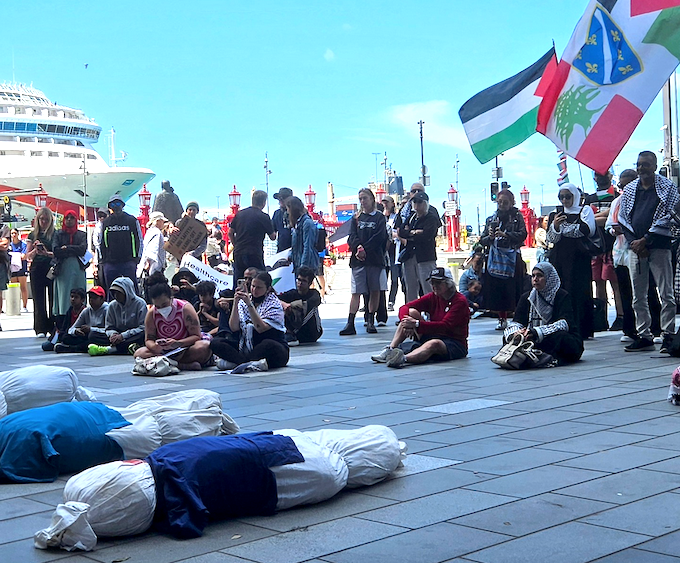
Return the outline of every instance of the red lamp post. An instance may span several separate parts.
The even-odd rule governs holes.
[[[151,193],[147,189],[145,183],[142,189],[138,193],[140,204],[140,214],[138,218],[142,232],[142,235],[145,235],[149,218],[149,214],[151,206]]]
[[[537,224],[537,218],[532,208],[529,207],[530,191],[524,186],[520,193],[521,203],[521,207],[520,211],[523,216],[527,232],[527,237],[524,244],[528,247],[533,247],[535,242],[534,234]]]
[[[460,210],[458,206],[458,192],[454,187],[452,183],[447,193],[448,199],[446,207],[448,244],[448,251],[461,251],[460,240],[461,236],[460,231]]]
[[[321,221],[321,215],[315,211],[315,206],[316,192],[313,191],[311,183],[308,187],[308,191],[304,193],[306,207],[309,214],[315,221]]]

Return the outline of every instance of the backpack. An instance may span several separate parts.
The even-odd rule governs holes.
[[[325,229],[322,225],[317,225],[317,236],[315,244],[315,249],[317,252],[321,252],[325,251],[326,247],[326,240],[327,234]]]

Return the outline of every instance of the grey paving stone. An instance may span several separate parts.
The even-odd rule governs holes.
[[[247,563],[247,560],[237,557],[219,552],[213,552],[179,561],[176,563]]]
[[[496,436],[446,447],[438,448],[428,452],[428,455],[435,457],[441,457],[447,459],[453,459],[465,461],[469,461],[508,452],[526,448],[537,445],[537,443],[526,440],[513,439],[503,436]]]
[[[418,421],[395,425],[390,426],[400,440],[404,440],[408,443],[410,439],[414,437],[424,442],[426,442],[420,437],[445,430],[449,428],[448,426],[431,420],[421,420]],[[347,422],[357,426],[364,426],[366,422],[362,419],[349,421]],[[433,443],[433,448],[438,445]]]
[[[499,475],[505,475],[563,461],[574,457],[574,454],[562,452],[557,452],[535,448],[529,448],[521,450],[514,451],[460,464],[459,468],[465,470],[477,471]]]
[[[622,446],[636,443],[648,448],[646,438],[639,435],[631,434],[609,430],[597,432],[542,444],[541,448],[575,453],[590,454]]]
[[[11,499],[0,501],[0,521],[3,521],[22,516],[44,512],[53,508],[44,503],[20,497]]]
[[[457,524],[519,537],[574,520],[584,516],[605,510],[614,506],[608,503],[575,498],[557,494],[549,493],[492,508],[453,520],[451,521]]]
[[[581,468],[610,472],[618,472],[647,465],[676,456],[677,452],[647,448],[639,446],[623,446],[612,450],[583,456],[563,462],[562,465]]]
[[[15,484],[2,484],[0,487],[0,500],[2,500],[19,497],[27,495],[35,494],[47,491],[63,490],[65,482],[59,480],[51,483],[37,483]]]
[[[394,471],[391,477],[398,478],[425,472],[454,465],[460,462],[454,460],[442,459],[426,455],[414,454],[416,455],[407,455],[406,459],[403,462],[403,466]]]
[[[508,437],[529,440],[537,442],[551,442],[600,431],[609,427],[603,425],[589,424],[579,421],[567,421],[541,426],[537,428],[525,429],[508,434]]]
[[[670,415],[620,427],[619,431],[646,435],[661,436],[676,433],[680,422],[680,413]]]
[[[413,529],[427,526],[508,502],[515,500],[510,497],[460,489],[456,489],[408,501],[362,514],[360,518]]]
[[[547,465],[498,478],[484,481],[475,485],[470,485],[466,488],[487,492],[524,498],[556,490],[564,486],[590,481],[607,474],[601,472],[569,468],[556,465]]]
[[[497,424],[523,428],[529,428],[562,422],[567,420],[578,419],[584,415],[564,410],[554,409],[535,412],[522,413],[518,413],[514,416],[496,420]],[[513,410],[515,405],[511,405],[511,408],[505,410]]]
[[[361,492],[366,495],[402,501],[409,500],[480,482],[489,477],[466,471],[461,471],[454,468],[444,468],[398,478],[392,478],[370,487],[361,488]]]
[[[656,553],[660,553],[673,556],[677,555],[678,551],[678,545],[680,545],[680,532],[676,531],[637,546],[639,549]]]
[[[593,563],[675,563],[680,563],[680,558],[632,548],[621,551],[617,553],[597,560]]]
[[[16,517],[4,520],[0,520],[0,544],[14,542],[28,538],[32,538],[34,533],[39,530],[49,526],[52,514],[54,510],[45,505],[43,512]]]
[[[613,508],[592,516],[585,517],[581,521],[597,525],[652,536],[661,536],[680,529],[680,505],[677,495],[663,493],[658,495]]]
[[[466,400],[424,407],[416,410],[446,414],[454,414],[505,405],[510,403],[512,401],[504,401],[493,399],[470,399]]]
[[[646,468],[653,471],[658,471],[676,474],[676,475],[680,474],[680,456],[647,466]]]
[[[450,424],[454,426],[467,426],[484,422],[503,420],[508,418],[517,416],[517,411],[502,408],[501,406],[488,409],[483,409],[445,416],[438,418],[438,422],[444,424]]]
[[[356,515],[392,504],[396,501],[376,495],[361,494],[365,491],[370,493],[374,487],[366,487],[356,491],[343,491],[334,497],[322,503],[298,507],[277,513],[275,516],[242,518],[241,521],[252,525],[279,532],[287,532],[297,529]],[[397,482],[403,480],[397,478]]]
[[[253,543],[274,533],[271,531],[234,520],[222,522],[212,523],[206,527],[203,535],[200,539],[189,541],[178,540],[168,536],[151,533],[87,553],[87,557],[103,563],[110,563],[115,560],[145,563],[168,563],[228,548],[249,542]]]
[[[523,537],[467,555],[466,559],[486,563],[536,563],[536,558],[540,553],[540,559],[552,563],[585,563],[635,545],[645,540],[646,536],[578,523],[567,523]]]
[[[436,563],[507,540],[508,536],[463,527],[445,523],[441,523],[400,534],[337,553],[324,556],[324,560],[333,563],[355,563],[359,561],[375,563]]]
[[[672,490],[680,485],[680,475],[672,475],[651,471],[645,469],[634,469],[606,476],[587,482],[563,488],[558,491],[560,494],[576,496],[583,498],[598,500],[615,504],[627,504],[648,497]]]
[[[223,550],[225,553],[261,563],[296,563],[315,558],[323,557],[331,553],[347,549],[371,542],[404,532],[403,528],[352,518],[342,518],[331,523],[325,523],[314,526],[307,527],[255,541],[239,546]]]
[[[601,424],[612,427],[616,427],[628,425],[655,418],[663,417],[664,413],[654,410],[641,407],[627,409],[623,411],[611,411],[606,413],[588,416],[580,419],[581,422],[596,424]]]
[[[646,440],[637,444],[645,447],[649,447],[680,451],[680,440],[678,440],[676,435],[671,434],[669,435],[663,436]]]
[[[32,532],[29,538],[24,539],[7,543],[0,543],[0,560],[4,563],[46,563],[52,561],[63,560],[72,556],[70,553],[59,549],[39,550],[34,547]]]
[[[444,430],[434,433],[430,433],[420,436],[421,440],[434,442],[446,445],[457,444],[494,436],[511,433],[514,429],[511,427],[490,423],[483,423],[465,427],[460,427],[448,430]]]

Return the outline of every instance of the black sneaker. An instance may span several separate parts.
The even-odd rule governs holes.
[[[609,326],[609,331],[622,331],[623,329],[623,317],[617,317],[610,327]]]
[[[356,330],[354,324],[348,322],[345,326],[339,333],[339,335],[344,336],[352,335],[356,335]]]
[[[625,352],[634,352],[655,351],[655,345],[652,339],[646,338],[639,338],[624,348]]]
[[[73,351],[71,346],[67,345],[63,343],[56,343],[54,346],[54,352],[58,354],[61,353],[69,353]]]
[[[668,334],[663,337],[663,341],[660,349],[660,353],[669,354],[670,354],[670,349],[672,345],[674,335],[672,335]]]

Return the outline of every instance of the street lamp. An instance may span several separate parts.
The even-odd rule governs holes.
[[[454,187],[452,183],[447,193],[448,202],[452,202],[447,206],[446,213],[447,217],[448,251],[457,251],[461,250],[460,241],[461,232],[460,231],[460,211],[458,208],[458,192]]]
[[[529,206],[530,192],[525,185],[520,192],[521,204],[520,213],[521,211],[525,224],[527,233],[527,237],[525,240],[525,245],[529,247],[534,247],[534,232],[536,228],[538,220],[533,210]]]
[[[304,193],[305,201],[307,209],[310,215],[313,216],[314,214],[315,203],[316,193],[312,190],[312,186],[313,185],[309,184],[307,192]]]
[[[231,212],[228,217],[228,221],[231,222],[238,211],[239,211],[241,195],[237,190],[235,185],[233,185],[233,189],[228,195],[231,208]]]
[[[377,203],[378,202],[382,202],[382,201],[387,194],[386,190],[384,189],[383,184],[378,184],[375,195]]]
[[[143,236],[146,232],[147,224],[149,220],[149,213],[151,205],[151,193],[147,189],[145,183],[142,189],[138,193],[140,204],[140,216],[138,217],[142,231]]]

